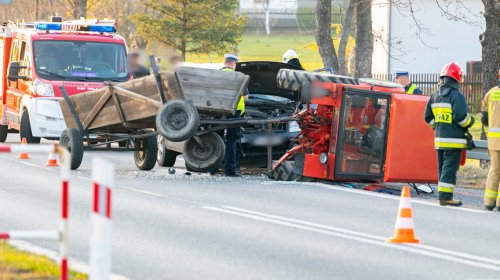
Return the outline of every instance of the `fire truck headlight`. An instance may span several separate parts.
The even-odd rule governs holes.
[[[328,154],[326,153],[321,153],[319,157],[319,160],[321,164],[326,164],[328,160]]]
[[[36,94],[38,94],[40,96],[45,96],[49,97],[54,96],[54,93],[53,88],[51,84],[44,83],[41,81],[37,79],[34,82],[34,87]]]

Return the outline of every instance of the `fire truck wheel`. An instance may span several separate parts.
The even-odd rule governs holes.
[[[185,145],[183,154],[187,168],[192,171],[197,172],[208,172],[222,163],[225,155],[225,144],[221,137],[216,132],[210,133],[198,136],[198,141],[194,137],[188,140]]]
[[[297,181],[301,180],[302,176],[294,172],[295,167],[295,163],[290,161],[285,161],[271,172],[270,177],[272,179],[280,181]]]
[[[41,139],[40,137],[34,137],[32,133],[31,127],[29,114],[27,110],[25,110],[22,114],[21,118],[20,131],[20,136],[21,140],[24,138],[26,138],[27,143],[36,144],[40,143]]]
[[[156,126],[161,135],[167,139],[174,142],[180,142],[191,138],[196,132],[198,128],[200,119],[198,111],[192,104],[182,100],[168,101],[158,112],[156,118]]]
[[[82,162],[83,158],[84,149],[83,144],[83,139],[79,129],[70,128],[64,130],[59,140],[60,145],[65,148],[70,152],[70,169],[74,170],[78,169]]]
[[[5,142],[8,135],[8,126],[6,125],[0,125],[0,141],[1,143]]]
[[[158,151],[157,140],[156,136],[152,136],[142,139],[136,139],[134,142],[134,159],[135,163],[139,170],[149,170],[153,169],[156,163],[156,159]]]
[[[181,154],[180,153],[170,150],[166,147],[162,136],[158,135],[157,137],[158,145],[157,163],[159,166],[166,167],[173,167],[175,164],[177,155]]]
[[[281,69],[278,73],[277,78],[277,84],[278,88],[280,88],[295,91],[300,91],[302,84],[306,83],[310,83],[314,81],[326,82],[348,84],[359,84],[357,80],[353,78],[343,76],[310,72],[298,70],[285,69]]]

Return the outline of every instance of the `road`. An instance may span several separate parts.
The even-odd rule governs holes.
[[[86,152],[82,168],[72,172],[70,200],[70,257],[81,262],[88,262],[91,205],[90,157],[102,157],[116,164],[116,187],[113,194],[113,272],[132,279],[500,279],[500,241],[499,213],[467,208],[456,209],[440,207],[433,201],[413,200],[416,234],[423,243],[416,245],[395,245],[384,241],[392,235],[398,206],[398,196],[376,193],[317,183],[290,183],[270,181],[262,176],[248,176],[236,179],[199,174],[185,175],[185,170],[179,167],[176,174],[168,174],[167,169],[157,167],[149,172],[137,171],[134,165],[131,152]],[[16,229],[55,229],[58,225],[60,195],[58,170],[44,166],[47,155],[33,155],[29,161],[16,160],[16,155],[0,154],[0,231]],[[45,242],[33,242],[38,246],[57,251],[57,245]],[[16,137],[9,137],[10,141],[16,142]]]

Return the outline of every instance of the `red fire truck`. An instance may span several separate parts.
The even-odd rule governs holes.
[[[116,34],[115,20],[91,20],[63,21],[55,16],[51,22],[42,22],[18,24],[10,23],[4,23],[0,28],[0,66],[1,71],[0,80],[1,97],[0,124],[0,142],[5,142],[8,132],[19,132],[21,139],[26,138],[28,143],[39,143],[41,138],[52,139],[58,139],[66,126],[58,101],[62,96],[59,86],[64,86],[69,95],[77,94],[102,87],[108,82],[122,82],[130,79],[130,75],[127,70],[127,53],[125,40],[120,36]]]

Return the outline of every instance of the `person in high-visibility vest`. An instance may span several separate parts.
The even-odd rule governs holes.
[[[242,176],[236,171],[237,165],[237,143],[240,138],[240,127],[226,129],[226,141],[225,164],[225,168],[224,172],[225,176],[233,177],[237,177]],[[237,105],[236,111],[235,115],[227,116],[228,119],[235,118],[239,118],[243,116],[245,112],[245,102],[248,98],[248,89],[245,89],[241,96]],[[223,56],[225,57],[224,65],[220,70],[230,72],[235,71],[238,60],[239,62],[239,57],[235,55],[231,54],[227,54]],[[216,169],[210,172],[213,176],[217,171]]]
[[[398,83],[405,87],[404,88],[406,93],[411,95],[413,94],[417,95],[421,95],[424,93],[414,84],[413,84],[409,77],[409,71],[401,69],[395,69],[394,80]]]
[[[483,124],[487,129],[488,147],[490,158],[490,167],[488,177],[486,183],[486,187],[484,195],[484,204],[486,209],[491,211],[496,207],[500,212],[500,71],[499,73],[499,84],[488,92],[483,99],[482,106],[482,116],[481,120]]]
[[[448,63],[442,69],[440,75],[440,85],[438,91],[433,94],[427,104],[424,117],[428,125],[434,129],[435,135],[434,141],[437,154],[438,164],[438,174],[439,180],[438,185],[439,201],[441,206],[462,206],[462,201],[453,199],[453,194],[457,179],[457,174],[461,161],[462,155],[462,151],[466,148],[467,144],[465,133],[474,123],[474,119],[468,112],[468,106],[464,97],[460,90],[460,83],[462,83],[464,74],[461,67],[455,63]]]

